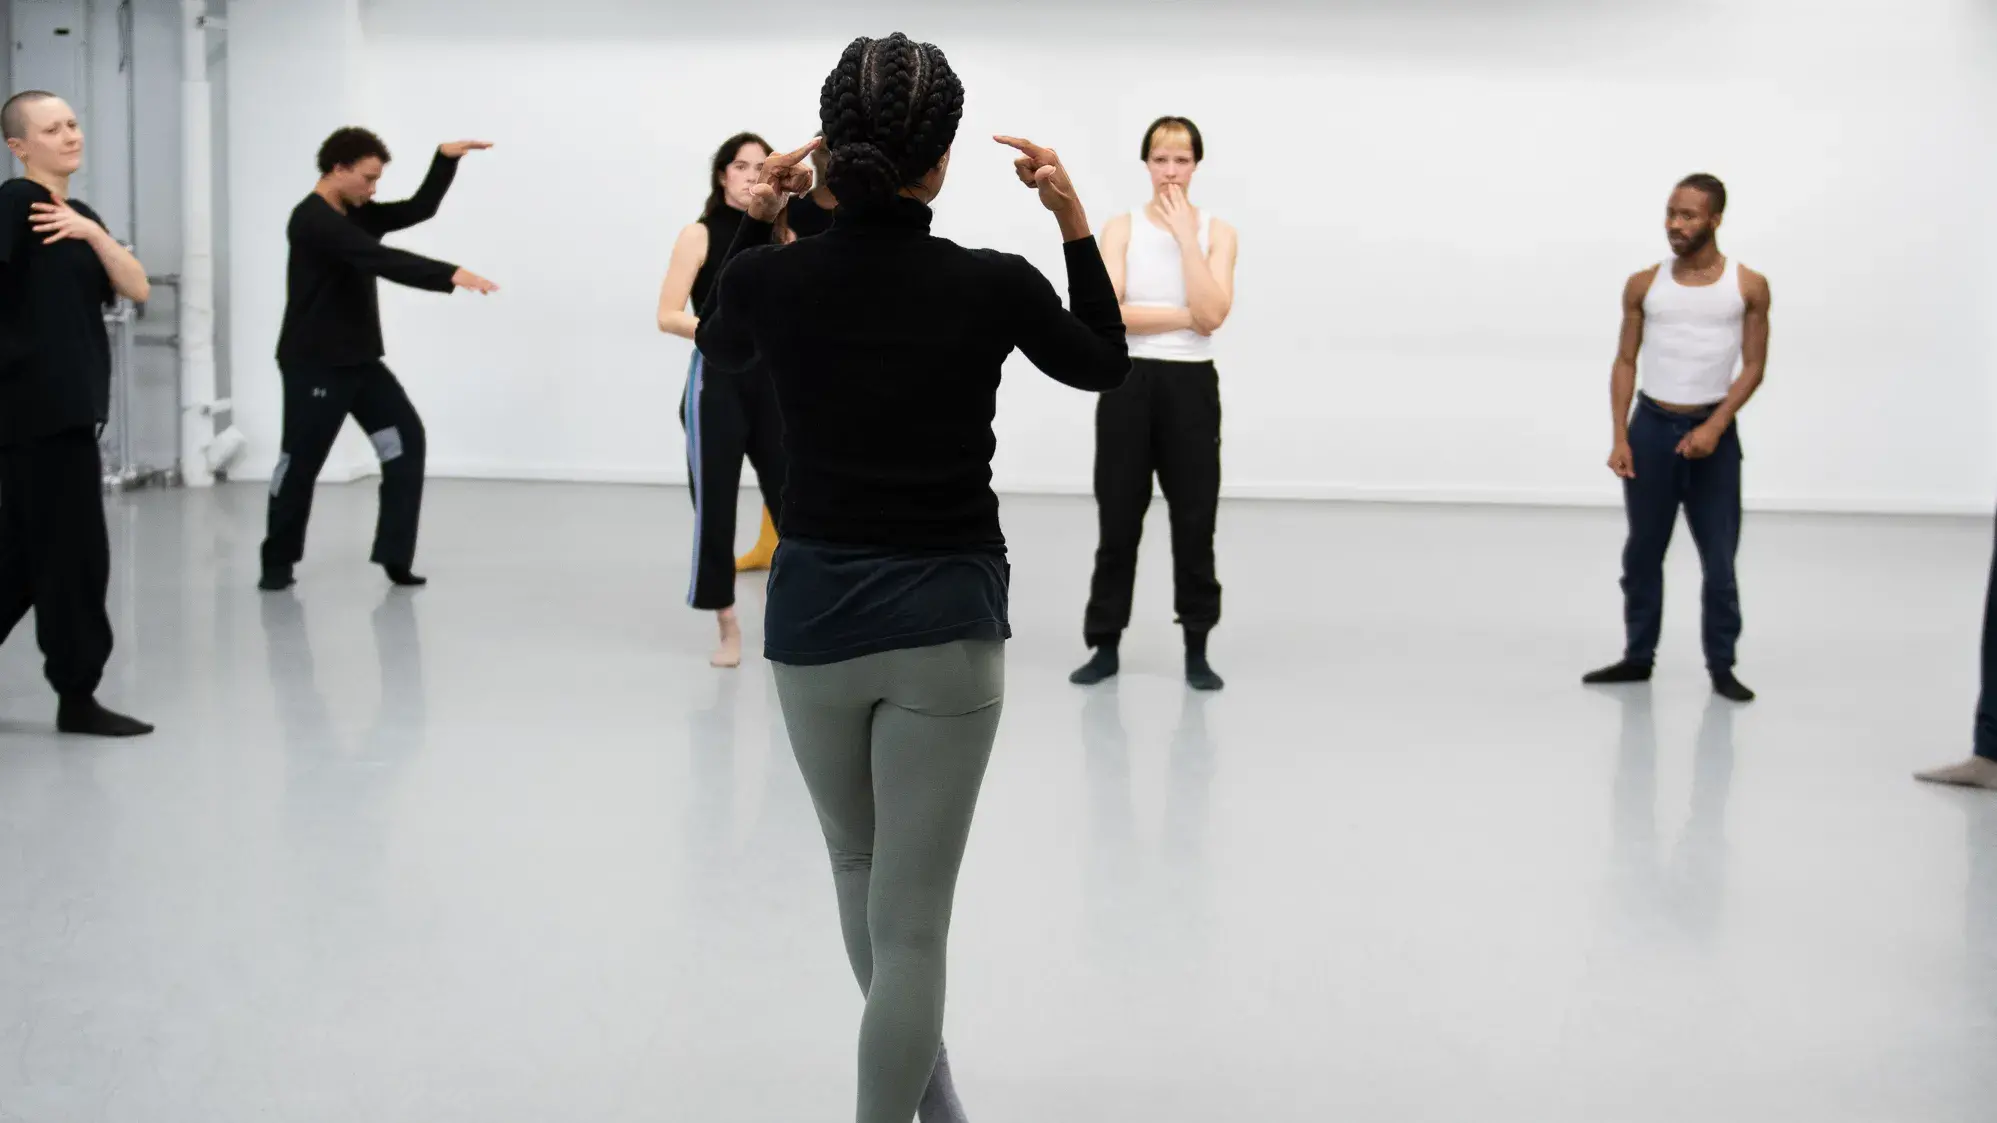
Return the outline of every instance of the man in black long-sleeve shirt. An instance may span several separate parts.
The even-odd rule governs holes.
[[[423,580],[412,572],[423,486],[426,443],[422,422],[397,379],[381,361],[384,352],[376,287],[377,278],[439,293],[464,288],[487,294],[497,286],[465,269],[380,244],[381,237],[433,218],[455,175],[460,157],[489,143],[465,140],[441,145],[416,196],[400,202],[374,203],[375,187],[390,156],[381,139],[364,129],[342,128],[329,137],[319,152],[320,183],[293,211],[288,226],[287,300],[277,354],[285,390],[281,455],[272,481],[260,587],[273,592],[293,585],[293,567],[302,557],[315,482],[347,417],[363,426],[383,466],[379,516],[371,559],[398,585],[421,585]]]

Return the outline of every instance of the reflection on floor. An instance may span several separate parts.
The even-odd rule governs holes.
[[[1007,716],[965,872],[954,943],[949,1038],[965,1098],[978,1120],[1291,1121],[1990,1120],[1997,1089],[1997,798],[1916,786],[1907,773],[1965,750],[1989,525],[1978,521],[1752,517],[1741,572],[1748,623],[1741,674],[1763,699],[1742,709],[1711,700],[1697,665],[1695,559],[1674,555],[1665,660],[1650,687],[1585,691],[1576,677],[1617,654],[1616,512],[1237,504],[1223,510],[1221,563],[1229,613],[1214,648],[1228,691],[1198,697],[1179,684],[1161,511],[1155,513],[1122,680],[1092,691],[1071,688],[1093,518],[1084,501],[1007,500],[1016,578]],[[704,665],[712,625],[680,605],[689,535],[683,495],[664,489],[442,483],[433,488],[423,551],[431,589],[394,593],[364,562],[372,489],[326,488],[295,595],[253,592],[262,492],[136,494],[113,501],[119,650],[104,697],[162,725],[158,737],[120,746],[58,741],[28,630],[0,650],[0,1121],[794,1120],[847,1118],[857,1000],[839,948],[826,863],[760,659],[731,674]],[[762,614],[758,578],[741,588],[752,635]]]

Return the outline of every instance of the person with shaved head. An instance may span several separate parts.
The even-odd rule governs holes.
[[[143,303],[150,295],[144,265],[114,239],[93,209],[69,194],[69,182],[81,166],[84,139],[76,115],[62,99],[47,91],[25,91],[8,99],[0,111],[7,146],[25,174],[0,184],[0,451],[0,640],[33,610],[47,678],[59,695],[57,728],[65,733],[124,738],[149,733],[153,727],[102,707],[95,697],[114,642],[106,604],[111,552],[102,499],[102,466],[97,438],[108,417],[111,358],[102,312],[120,296]]]

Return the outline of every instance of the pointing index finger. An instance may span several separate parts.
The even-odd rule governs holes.
[[[1001,135],[992,138],[999,143],[1014,148],[1027,155],[1044,162],[1050,162],[1052,154],[1050,150],[1026,139]]]
[[[796,165],[823,144],[823,137],[813,137],[810,141],[792,152],[768,157],[765,162],[766,166],[774,164],[781,169]]]

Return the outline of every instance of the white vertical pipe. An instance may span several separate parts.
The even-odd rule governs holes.
[[[77,17],[71,22],[69,39],[75,46],[77,85],[71,105],[86,130],[94,125],[93,107],[96,103],[92,52],[93,10],[91,0],[80,0],[73,14]],[[69,183],[71,194],[87,199],[96,195],[97,180],[91,173],[92,160],[86,159]]]
[[[117,12],[119,28],[119,70],[122,75],[125,96],[127,216],[125,238],[135,246],[142,245],[139,233],[136,61],[136,19],[135,0],[121,0]]]
[[[211,407],[215,397],[214,281],[211,90],[207,78],[206,0],[182,0],[183,81],[182,86],[183,258],[180,273],[178,333],[181,373],[179,458],[183,481],[189,486],[209,486],[214,482],[204,451],[215,435]]]

